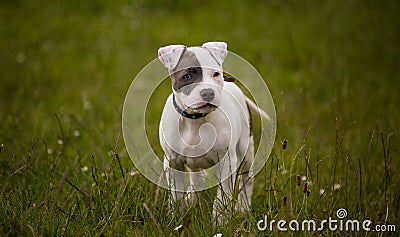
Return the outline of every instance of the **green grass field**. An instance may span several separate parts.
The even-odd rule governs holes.
[[[305,1],[204,1],[194,4],[183,1],[104,1],[20,1],[0,1],[0,236],[212,236],[220,232],[225,236],[244,236],[283,235],[275,228],[272,232],[257,230],[257,222],[267,215],[270,220],[321,220],[336,216],[339,207],[348,210],[347,219],[370,219],[374,224],[392,224],[397,226],[397,233],[383,233],[331,230],[288,232],[285,236],[397,236],[400,232],[400,163],[399,159],[400,105],[400,2],[395,0]],[[274,149],[263,171],[256,176],[252,210],[247,216],[234,215],[227,226],[213,227],[210,215],[215,188],[204,192],[204,198],[184,215],[168,217],[168,193],[137,173],[125,149],[121,127],[123,101],[132,79],[147,63],[156,58],[158,47],[173,44],[197,45],[215,40],[228,42],[229,50],[247,59],[261,74],[267,83],[275,102],[278,127]],[[157,134],[149,134],[151,142],[157,144]],[[283,140],[287,140],[286,150],[282,146]],[[156,118],[150,124],[158,126]],[[161,99],[158,110],[163,107]]]

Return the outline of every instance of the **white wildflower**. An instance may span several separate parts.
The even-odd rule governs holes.
[[[341,188],[341,184],[334,184],[333,189],[335,191],[340,189]]]
[[[87,166],[83,166],[81,169],[82,172],[84,172],[88,171],[88,167]]]
[[[74,134],[75,137],[79,137],[80,135],[80,131],[78,130],[74,130],[73,134]]]
[[[131,176],[135,176],[134,175],[138,174],[138,171],[134,170],[132,172],[131,170],[128,174]]]
[[[182,228],[183,226],[184,225],[180,225],[174,228],[175,232],[176,231]]]

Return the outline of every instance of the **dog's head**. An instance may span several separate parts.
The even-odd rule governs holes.
[[[187,113],[208,113],[213,111],[221,104],[221,94],[224,81],[223,74],[222,64],[227,54],[227,44],[223,42],[208,42],[199,47],[188,47],[181,45],[172,45],[160,48],[158,51],[159,59],[169,71],[170,76],[172,80],[172,86],[176,99]]]

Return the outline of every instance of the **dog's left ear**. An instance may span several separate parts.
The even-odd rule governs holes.
[[[160,60],[169,71],[172,71],[177,65],[182,55],[186,48],[186,46],[182,45],[171,45],[159,48],[158,53],[159,60]]]
[[[207,49],[220,66],[223,62],[227,54],[227,44],[224,42],[207,42],[202,45],[203,48]]]

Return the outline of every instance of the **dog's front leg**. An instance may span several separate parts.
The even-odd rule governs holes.
[[[236,205],[236,210],[242,212],[246,212],[251,210],[251,200],[253,192],[254,177],[252,167],[254,160],[254,147],[253,136],[250,136],[247,146],[247,139],[246,142],[241,142],[240,150],[241,149],[246,151],[245,155],[241,161],[238,169],[237,176],[240,177],[240,181],[238,201]]]
[[[190,184],[188,188],[188,198],[190,203],[193,203],[198,198],[199,192],[203,190],[204,186],[205,176],[206,178],[206,172],[203,170],[199,169],[197,170],[190,170]]]
[[[184,165],[182,161],[178,157],[170,158],[164,155],[164,170],[169,188],[171,190],[170,207],[170,211],[176,210],[181,211],[184,206],[184,199],[185,195],[184,188]]]
[[[228,218],[232,212],[233,208],[232,205],[232,201],[234,192],[236,172],[237,159],[236,158],[236,153],[233,151],[227,153],[225,157],[218,163],[218,167],[216,176],[220,182],[218,190],[216,199],[214,202],[213,211],[213,215],[216,220],[218,225],[222,224],[227,223]]]

